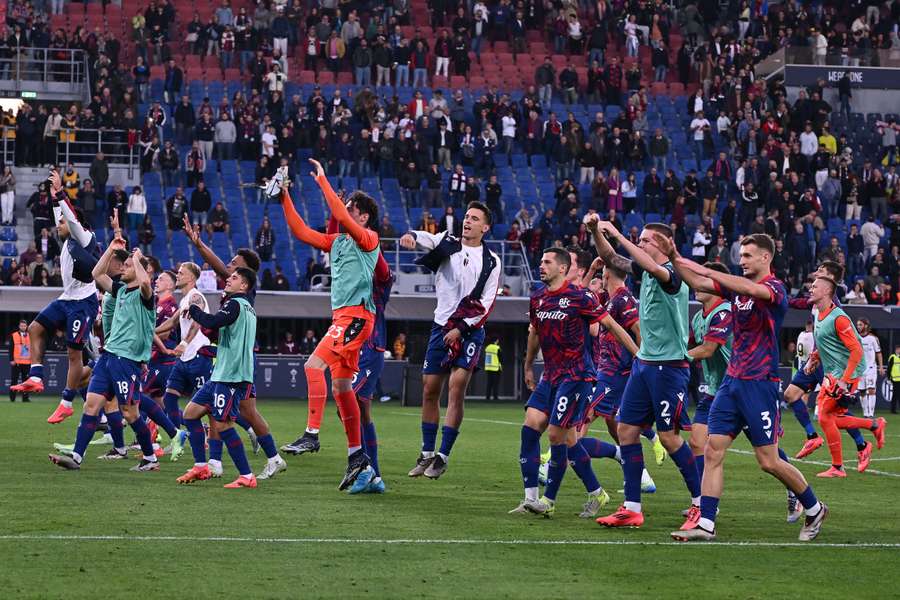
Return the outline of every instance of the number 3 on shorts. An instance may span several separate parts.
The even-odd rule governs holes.
[[[772,426],[772,422],[770,416],[770,411],[763,411],[760,413],[760,417],[763,424],[763,429],[769,431]]]

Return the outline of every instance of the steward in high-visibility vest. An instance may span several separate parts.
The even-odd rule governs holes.
[[[10,337],[9,359],[10,361],[10,387],[18,383],[27,379],[31,363],[30,346],[27,320],[20,321],[18,330],[12,333]],[[14,402],[16,398],[16,392],[10,391],[10,401]],[[23,396],[23,402],[30,401],[29,395],[26,392]]]
[[[888,357],[886,368],[888,377],[892,383],[891,408],[891,413],[897,413],[897,409],[900,404],[900,344],[895,346],[895,352]]]
[[[484,368],[487,381],[485,399],[490,400],[493,396],[493,399],[499,401],[499,389],[502,366],[500,354],[501,354],[501,349],[498,338],[484,347],[485,360],[485,364]]]

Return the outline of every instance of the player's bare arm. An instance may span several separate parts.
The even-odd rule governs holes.
[[[588,287],[589,283],[593,280],[597,273],[602,270],[604,263],[603,259],[598,256],[592,262],[581,281],[582,287]]]
[[[615,239],[626,251],[638,265],[642,269],[659,281],[664,284],[668,284],[671,279],[671,275],[670,271],[655,261],[649,254],[629,240],[610,222],[606,221],[600,221],[597,226],[601,233],[606,235],[611,239]],[[631,263],[629,262],[627,272],[631,272]],[[626,270],[621,266],[613,262],[611,262],[621,269]],[[655,245],[655,242],[650,242]]]
[[[589,216],[586,222],[586,226],[591,233],[600,258],[607,264],[611,265],[627,273],[632,273],[631,260],[616,253],[601,229],[599,216],[595,214]]]
[[[117,250],[124,250],[126,245],[124,240],[119,237],[113,239],[92,270],[92,275],[95,282],[98,287],[105,292],[109,292],[112,290],[113,282],[112,278],[108,274],[109,264],[113,254]]]
[[[697,361],[704,360],[713,356],[721,345],[719,343],[712,341],[704,341],[703,343],[692,348],[688,351],[688,355],[692,360]]]
[[[524,378],[526,386],[529,390],[533,391],[536,386],[536,382],[533,370],[533,364],[539,348],[539,340],[536,332],[533,328],[529,326],[529,332],[526,347],[526,353],[524,365]]]
[[[215,273],[219,277],[226,278],[229,273],[226,265],[202,240],[199,232],[194,229],[187,214],[184,217],[183,230],[189,239],[203,259]]]
[[[749,296],[763,300],[770,300],[772,297],[772,292],[770,288],[762,284],[754,282],[747,278],[742,276],[736,276],[703,267],[691,261],[692,265],[688,267],[692,269],[697,273],[717,283],[722,287],[729,290],[734,293]],[[688,261],[682,258],[680,264],[687,267]],[[714,288],[711,290],[701,290],[706,291],[717,292]]]
[[[712,279],[705,274],[711,270],[702,266],[690,259],[678,256],[672,263],[676,272],[688,286],[697,291],[715,294],[719,293]]]
[[[132,258],[135,270],[135,276],[140,288],[142,297],[145,299],[150,299],[153,295],[152,282],[141,261],[144,257],[140,249],[141,248],[136,248],[133,253]]]

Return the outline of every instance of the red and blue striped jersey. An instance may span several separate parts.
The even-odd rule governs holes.
[[[158,298],[156,308],[156,327],[161,325],[178,312],[179,305],[174,296],[170,295],[169,296]],[[163,340],[164,344],[167,348],[172,349],[176,347],[179,341],[180,333],[179,327],[175,326]],[[158,362],[168,362],[170,359],[173,364],[176,359],[174,356],[165,356],[161,355],[159,350],[154,344],[151,356],[151,361]]]
[[[538,337],[544,360],[543,376],[552,386],[564,381],[592,381],[596,379],[596,372],[591,352],[592,342],[589,329],[590,325],[603,319],[608,314],[595,295],[587,289],[574,286],[568,282],[556,291],[550,291],[547,286],[532,293],[530,304],[530,322]]]
[[[630,373],[633,356],[618,340],[609,330],[601,326],[600,334],[596,337],[593,346],[593,359],[598,372],[607,375],[626,375]],[[604,302],[606,312],[627,332],[639,319],[638,301],[627,287],[623,286],[615,291],[613,295]]]
[[[388,267],[385,275],[380,274],[377,267],[373,282],[373,300],[376,308],[374,325],[372,333],[366,343],[367,346],[376,350],[383,352],[386,347],[386,323],[385,314],[386,306],[389,301],[391,292],[395,277]],[[380,261],[385,259],[380,258]]]
[[[770,297],[767,301],[744,295],[736,295],[715,284],[719,294],[731,301],[734,323],[733,327],[734,337],[731,357],[726,374],[737,379],[779,381],[778,368],[779,364],[780,348],[778,336],[781,325],[788,308],[787,293],[784,283],[771,274],[759,282],[769,289]]]

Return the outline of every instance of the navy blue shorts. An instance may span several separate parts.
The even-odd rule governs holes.
[[[188,362],[178,360],[172,368],[165,387],[175,390],[182,395],[191,395],[197,390],[203,387],[210,379],[213,368],[213,363],[211,358],[199,354]]]
[[[690,423],[685,404],[690,373],[689,368],[669,365],[647,363],[640,360],[634,360],[632,370],[624,390],[618,415],[618,422],[641,427],[656,425],[657,431],[690,430]]]
[[[141,396],[140,390],[142,375],[142,368],[141,363],[124,358],[105,352],[99,358],[94,367],[88,387],[88,393],[100,394],[109,401],[115,398],[120,406],[135,405],[140,403]]]
[[[352,381],[353,390],[359,398],[368,399],[372,399],[376,393],[377,387],[384,365],[384,352],[371,347],[365,346],[360,354],[359,371],[354,374]]]
[[[148,369],[144,375],[142,386],[142,392],[151,397],[159,397],[164,395],[171,372],[175,365],[173,361],[159,362],[151,361],[148,365]]]
[[[692,424],[696,424],[707,425],[709,416],[709,413],[714,397],[702,391],[700,391],[698,400],[692,421]]]
[[[423,367],[423,374],[448,374],[453,367],[459,367],[472,372],[478,364],[485,339],[485,333],[484,329],[471,330],[462,336],[460,343],[460,353],[451,363],[448,359],[449,351],[443,340],[445,334],[441,326],[433,324],[425,356]]]
[[[68,347],[78,350],[83,349],[98,313],[99,302],[95,294],[81,300],[54,300],[38,314],[35,320],[47,330],[49,335],[58,330],[64,330],[66,334],[66,343]]]
[[[813,391],[817,385],[821,385],[824,379],[824,371],[821,362],[813,373],[809,374],[805,373],[804,369],[799,369],[794,375],[791,380],[791,385],[794,385],[800,388],[807,393]]]
[[[781,429],[779,406],[780,398],[779,383],[774,381],[742,380],[726,376],[719,387],[709,412],[708,425],[708,435],[728,435],[734,438],[743,430],[754,447],[769,445],[777,441]]]
[[[621,403],[623,393],[629,377],[627,374],[617,374],[611,375],[602,373],[598,373],[596,384],[594,389],[591,407],[594,413],[603,417],[615,417],[619,410]]]
[[[564,381],[555,386],[551,385],[549,381],[542,378],[529,398],[526,407],[536,409],[548,415],[550,425],[555,425],[566,429],[580,426],[584,420],[591,399],[593,382],[587,381]]]
[[[207,381],[192,397],[191,402],[204,406],[208,409],[210,416],[218,422],[231,421],[238,417],[240,412],[240,401],[248,398],[250,394],[251,383],[226,383]]]

